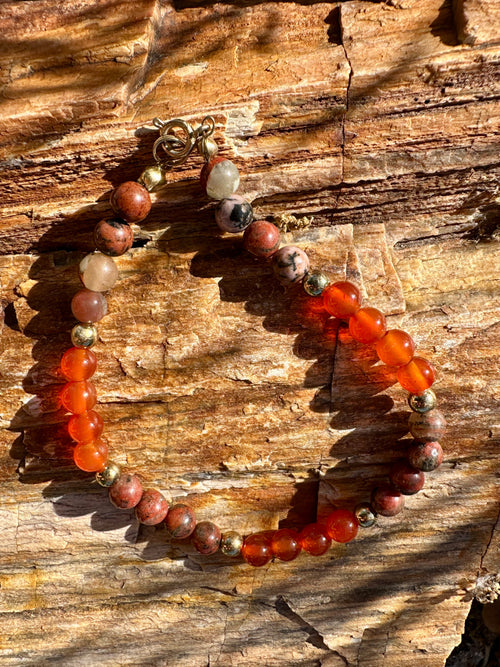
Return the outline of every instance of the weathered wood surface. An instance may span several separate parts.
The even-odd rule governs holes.
[[[0,664],[10,665],[285,665],[438,666],[459,641],[478,574],[498,572],[497,471],[500,326],[498,316],[499,41],[497,0],[411,0],[329,3],[95,1],[58,3],[42,0],[0,5],[2,92],[0,126],[1,189],[0,266],[5,318],[1,339],[0,406],[2,456]],[[404,327],[438,368],[437,394],[451,426],[444,442],[446,461],[397,519],[384,520],[347,547],[337,546],[328,555],[255,569],[219,557],[201,558],[185,545],[169,543],[163,531],[137,526],[131,515],[114,510],[88,476],[74,471],[57,404],[57,365],[72,325],[68,303],[77,286],[75,267],[91,243],[92,226],[107,211],[106,192],[150,163],[152,117],[197,119],[209,112],[216,116],[218,141],[241,169],[244,191],[260,215],[314,215],[312,228],[290,236],[335,277],[347,275],[361,285],[367,300],[390,314],[390,325]],[[216,236],[212,211],[196,185],[199,163],[193,158],[159,191],[132,253],[118,260],[121,278],[109,298],[110,314],[101,324],[96,383],[113,457],[174,498],[187,498],[201,518],[216,518],[222,527],[248,531],[307,522],[338,504],[366,498],[371,487],[384,477],[406,438],[407,405],[392,373],[340,329],[275,284],[269,269],[248,258],[237,239]]]

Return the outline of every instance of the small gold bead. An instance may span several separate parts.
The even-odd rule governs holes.
[[[91,323],[81,323],[74,326],[71,332],[71,341],[75,347],[86,348],[92,347],[98,341],[98,331],[95,325]]]
[[[357,521],[360,526],[365,528],[373,526],[376,522],[376,513],[373,509],[370,504],[366,503],[360,503],[355,507],[354,512]]]
[[[303,280],[303,286],[306,293],[311,296],[320,296],[325,288],[327,287],[330,281],[327,275],[321,271],[315,270],[306,275]]]
[[[146,188],[150,192],[155,188],[163,184],[165,179],[165,174],[163,170],[160,165],[156,165],[148,167],[144,170],[138,180],[138,182]]]
[[[211,137],[204,137],[199,141],[198,146],[198,150],[205,160],[208,161],[218,153],[218,146],[215,140]]]
[[[427,389],[420,394],[410,394],[408,398],[408,403],[413,412],[424,413],[429,411],[435,408],[437,403],[437,399],[435,394],[431,389]]]
[[[238,533],[234,531],[228,531],[222,535],[220,545],[220,549],[224,555],[232,557],[236,557],[240,554],[243,543],[243,537]]]
[[[107,466],[101,471],[96,473],[96,480],[100,485],[104,487],[108,487],[112,486],[121,474],[121,470],[119,465],[112,461],[108,461]]]

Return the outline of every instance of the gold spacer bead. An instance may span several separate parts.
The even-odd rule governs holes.
[[[98,341],[98,331],[96,326],[91,323],[79,323],[72,328],[71,335],[71,341],[75,347],[84,348],[91,348]]]
[[[243,537],[238,533],[234,531],[228,531],[222,535],[220,545],[220,549],[223,554],[230,557],[235,557],[239,556],[243,545]]]
[[[408,404],[412,411],[420,413],[424,413],[429,411],[435,408],[437,404],[437,399],[435,394],[431,389],[427,389],[420,394],[410,394],[408,398]]]
[[[110,487],[116,482],[119,477],[121,473],[121,469],[119,465],[112,461],[108,461],[106,467],[101,471],[96,473],[96,480],[101,486],[106,487]]]
[[[354,512],[357,521],[360,526],[365,528],[373,526],[376,522],[376,517],[377,515],[369,503],[360,503],[355,507]]]
[[[212,158],[218,153],[218,146],[215,140],[211,137],[204,137],[199,141],[197,145],[198,151],[203,157],[207,162]]]
[[[310,296],[320,296],[323,292],[325,288],[329,285],[330,281],[327,275],[321,271],[315,270],[306,275],[303,280],[303,287],[305,292]]]
[[[152,165],[154,166],[147,167],[142,173],[138,180],[138,182],[146,188],[150,192],[155,188],[161,185],[165,182],[165,173],[160,165]]]

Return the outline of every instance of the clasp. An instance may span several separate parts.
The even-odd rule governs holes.
[[[198,127],[194,128],[186,121],[182,119],[175,119],[165,122],[158,118],[153,118],[153,123],[159,131],[160,135],[153,145],[153,156],[158,165],[164,170],[169,170],[184,163],[195,147],[207,162],[217,151],[217,146],[212,138],[215,128],[215,122],[212,116],[206,116]],[[157,151],[161,148],[163,152],[159,155]]]

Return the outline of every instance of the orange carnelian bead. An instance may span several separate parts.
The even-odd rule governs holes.
[[[325,526],[317,523],[313,523],[305,526],[299,534],[299,538],[302,549],[312,555],[317,556],[324,554],[331,547],[331,540],[327,535]]]
[[[401,366],[407,364],[413,357],[415,349],[415,345],[413,339],[404,331],[396,329],[391,329],[375,344],[376,351],[381,361],[390,366]]]
[[[331,315],[340,319],[347,319],[355,313],[360,308],[361,302],[361,296],[358,288],[352,283],[345,281],[341,281],[332,284],[325,288],[323,292],[323,300],[325,308]]]
[[[336,509],[327,517],[326,524],[326,531],[328,536],[333,540],[337,542],[344,543],[348,542],[355,538],[358,531],[358,523],[354,514],[348,510],[342,509]]]
[[[397,378],[401,386],[406,390],[413,394],[420,394],[431,386],[435,379],[435,370],[428,360],[420,357],[414,357],[409,363],[399,368],[397,372]]]
[[[90,443],[98,439],[102,432],[103,428],[103,421],[99,414],[91,410],[82,414],[74,415],[69,419],[68,426],[68,431],[73,440],[82,443]]]
[[[359,342],[366,344],[372,343],[384,336],[386,329],[385,315],[377,309],[370,307],[360,308],[349,320],[349,330],[352,337]]]
[[[97,397],[95,386],[91,382],[85,381],[71,382],[67,383],[63,388],[60,395],[61,403],[66,410],[74,414],[81,414],[93,408],[96,403]]]
[[[93,442],[87,443],[78,443],[75,447],[73,454],[74,461],[78,468],[87,472],[100,472],[105,468],[108,457],[108,446],[103,440],[98,439]]]
[[[242,548],[241,553],[245,561],[251,565],[258,567],[263,566],[269,562],[272,557],[271,544],[269,534],[257,533],[258,534],[253,534],[245,538]]]
[[[273,555],[283,561],[290,561],[295,559],[299,554],[301,550],[301,546],[298,533],[292,530],[286,529],[280,529],[274,533],[271,539],[271,550]]]
[[[66,351],[63,356],[61,362],[61,368],[62,372],[67,379],[71,381],[81,381],[90,378],[94,373],[96,369],[97,361],[96,355],[89,349],[73,347]]]

